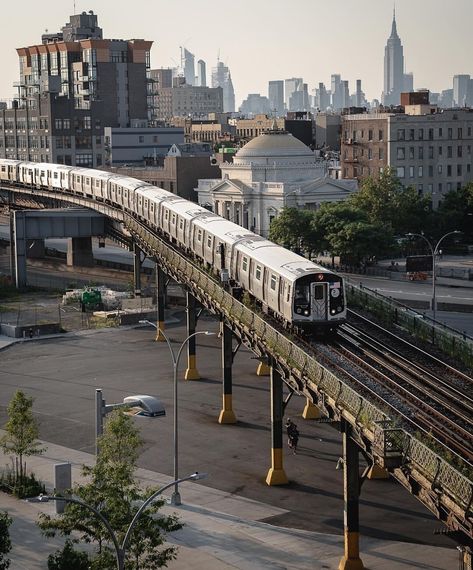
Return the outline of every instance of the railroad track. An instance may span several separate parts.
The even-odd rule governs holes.
[[[473,407],[473,379],[409,343],[409,357],[405,356],[404,349],[394,349],[392,340],[388,345],[380,340],[381,332],[389,337],[390,333],[379,327],[377,339],[352,325],[344,325],[328,349],[333,351],[333,361],[340,373],[349,376],[351,382],[356,382],[362,391],[367,391],[386,406],[393,408],[415,429],[434,436],[437,440],[464,459],[473,463],[473,438],[472,429]],[[417,359],[411,354],[417,351]]]

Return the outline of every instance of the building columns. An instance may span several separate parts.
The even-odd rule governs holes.
[[[72,266],[93,267],[94,261],[92,247],[92,241],[91,237],[76,237],[68,238],[67,259],[67,266]]]

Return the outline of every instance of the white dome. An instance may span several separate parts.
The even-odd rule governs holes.
[[[314,154],[312,150],[298,139],[291,134],[285,131],[278,131],[274,130],[260,135],[251,140],[235,154],[235,159],[282,157],[286,158],[303,157],[314,159]]]

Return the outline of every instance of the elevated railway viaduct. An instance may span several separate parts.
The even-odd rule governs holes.
[[[2,184],[0,192],[5,202],[12,206],[34,208],[81,207],[101,214],[108,218],[107,233],[127,245],[131,239],[136,252],[140,250],[156,261],[158,293],[158,323],[164,325],[164,296],[166,279],[172,278],[186,287],[188,302],[188,334],[193,334],[196,325],[195,300],[220,317],[222,334],[223,380],[222,408],[219,419],[220,423],[234,423],[236,418],[232,405],[232,335],[251,349],[261,361],[260,372],[267,367],[270,375],[272,444],[270,464],[266,480],[269,486],[288,483],[283,463],[283,382],[292,391],[307,398],[306,416],[316,410],[322,413],[341,431],[343,438],[345,554],[339,565],[340,570],[363,568],[359,550],[359,496],[361,484],[366,474],[360,476],[359,453],[363,454],[373,469],[384,468],[448,527],[460,544],[467,545],[465,567],[470,564],[473,530],[473,481],[451,465],[438,453],[399,427],[393,419],[323,366],[310,354],[225,290],[224,286],[166,242],[130,214],[104,203],[42,187]],[[187,374],[195,372],[195,345],[189,343]],[[471,473],[471,467],[465,463],[463,473]]]

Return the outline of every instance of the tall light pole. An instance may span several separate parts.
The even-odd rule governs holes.
[[[409,237],[416,236],[421,238],[428,244],[432,257],[432,301],[431,306],[433,314],[433,320],[436,321],[436,255],[438,254],[440,245],[443,240],[450,235],[462,233],[460,230],[456,230],[447,233],[442,236],[437,242],[435,246],[422,234],[415,233],[411,233],[405,234]]]
[[[147,320],[140,320],[139,323],[149,325],[155,328],[160,335],[164,338],[170,351],[173,367],[174,406],[173,430],[174,448],[174,477],[175,481],[174,490],[171,497],[171,504],[178,506],[181,504],[181,499],[178,487],[179,480],[178,479],[178,380],[178,367],[181,354],[183,349],[189,340],[195,336],[200,335],[205,335],[210,336],[216,334],[208,331],[201,331],[195,332],[188,336],[181,344],[177,352],[175,352],[167,335],[155,324]]]
[[[195,472],[191,475],[172,482],[160,488],[147,499],[140,507],[133,518],[127,530],[121,545],[108,519],[95,507],[75,497],[69,497],[42,495],[42,494],[37,497],[26,499],[29,502],[46,502],[53,501],[71,503],[79,505],[93,512],[99,518],[106,528],[114,545],[118,570],[125,570],[125,564],[126,549],[127,549],[131,534],[139,518],[146,507],[167,489],[176,484],[189,480],[198,480],[206,478],[208,474]]]

